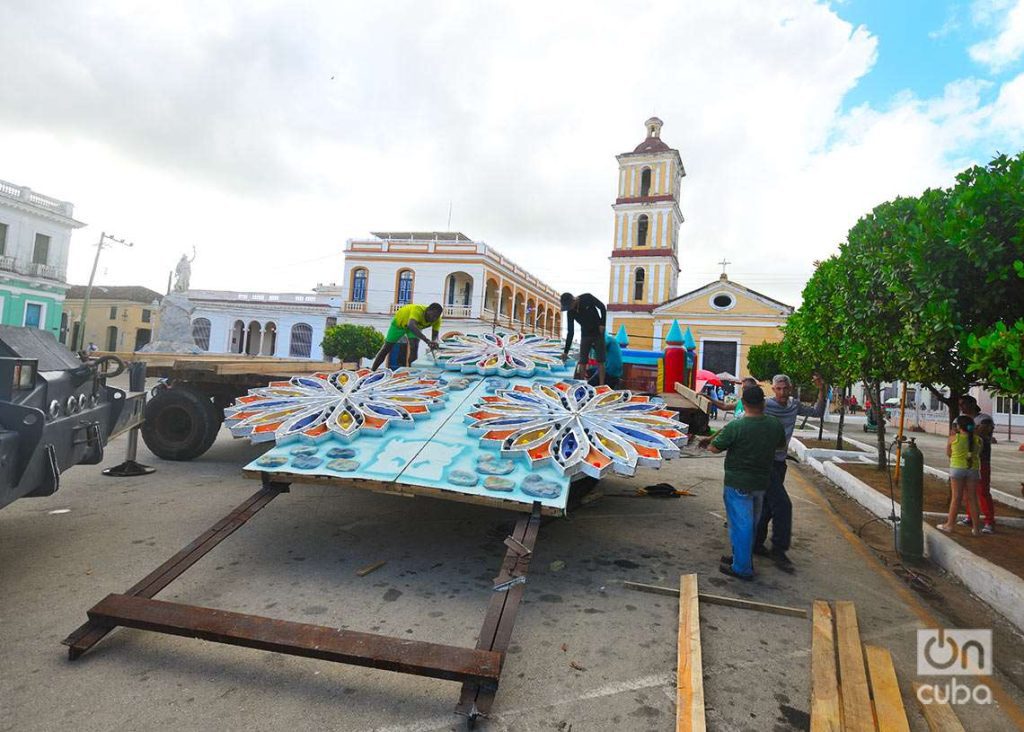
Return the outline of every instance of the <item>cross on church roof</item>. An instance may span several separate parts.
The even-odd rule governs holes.
[[[726,266],[732,263],[724,258],[722,258],[724,259],[717,263],[723,267],[722,277],[726,277]]]

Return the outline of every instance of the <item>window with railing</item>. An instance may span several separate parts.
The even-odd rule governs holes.
[[[192,321],[192,335],[195,345],[204,351],[209,351],[210,346],[211,320],[201,317]]]
[[[414,273],[410,270],[404,270],[399,273],[396,302],[400,305],[412,303],[413,295]]]
[[[365,302],[366,300],[368,277],[368,270],[360,268],[353,272],[351,301],[356,302]]]
[[[147,323],[151,322],[151,310],[143,308],[141,312],[141,321]]]
[[[996,402],[996,412],[1015,415],[1024,415],[1024,404],[1020,399],[1007,396],[998,396]]]
[[[6,244],[8,228],[8,224],[0,222],[0,255],[6,255]]]
[[[312,336],[312,329],[310,325],[303,323],[298,323],[292,327],[289,352],[289,357],[305,358],[309,358],[311,354]]]
[[[48,261],[49,250],[51,238],[47,235],[36,233],[32,261],[35,264],[47,265]]]

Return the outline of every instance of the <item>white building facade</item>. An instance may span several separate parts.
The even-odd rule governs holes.
[[[558,337],[561,321],[557,291],[483,242],[473,240],[459,232],[373,232],[372,239],[349,239],[346,243],[342,285],[318,285],[317,294],[339,297],[343,322],[371,326],[385,333],[395,311],[404,304],[413,303],[425,305],[436,301],[444,305],[443,332],[457,331],[477,333],[503,329]]]
[[[26,187],[0,180],[0,322],[6,325],[24,326],[48,330],[56,337],[61,338],[63,302],[68,286],[66,279],[70,242],[72,231],[85,225],[71,217],[74,209],[71,203],[42,195]]]
[[[323,360],[322,343],[326,329],[338,322],[340,298],[320,293],[285,293],[190,290],[188,296],[193,309],[191,317],[194,341],[202,350],[212,353],[254,355]]]

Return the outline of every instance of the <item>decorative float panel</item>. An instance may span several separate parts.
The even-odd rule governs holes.
[[[664,459],[678,457],[687,437],[686,426],[678,421],[675,413],[646,396],[614,390],[607,386],[593,387],[580,381],[560,381],[555,383],[518,384],[483,397],[466,416],[470,433],[479,437],[483,447],[499,450],[503,457],[523,457],[533,469],[551,465],[562,474],[572,476],[580,471],[598,479],[610,471],[632,476],[638,467],[658,467]]]
[[[438,366],[453,371],[486,376],[497,375],[505,377],[528,377],[567,370],[571,374],[576,362],[571,360],[563,364],[561,357],[563,345],[559,340],[540,336],[498,331],[492,334],[456,334],[443,339],[436,355]]]

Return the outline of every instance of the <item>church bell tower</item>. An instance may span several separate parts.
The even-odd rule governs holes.
[[[618,155],[619,171],[618,195],[614,204],[614,224],[613,247],[610,259],[610,289],[607,309],[614,313],[614,322],[626,323],[628,331],[649,331],[650,326],[633,328],[630,321],[638,318],[649,321],[653,309],[675,296],[679,271],[678,256],[678,235],[683,218],[679,204],[681,180],[685,172],[679,152],[661,139],[662,120],[652,117],[645,122],[646,138],[632,151]],[[650,344],[637,343],[635,347],[649,348]]]

